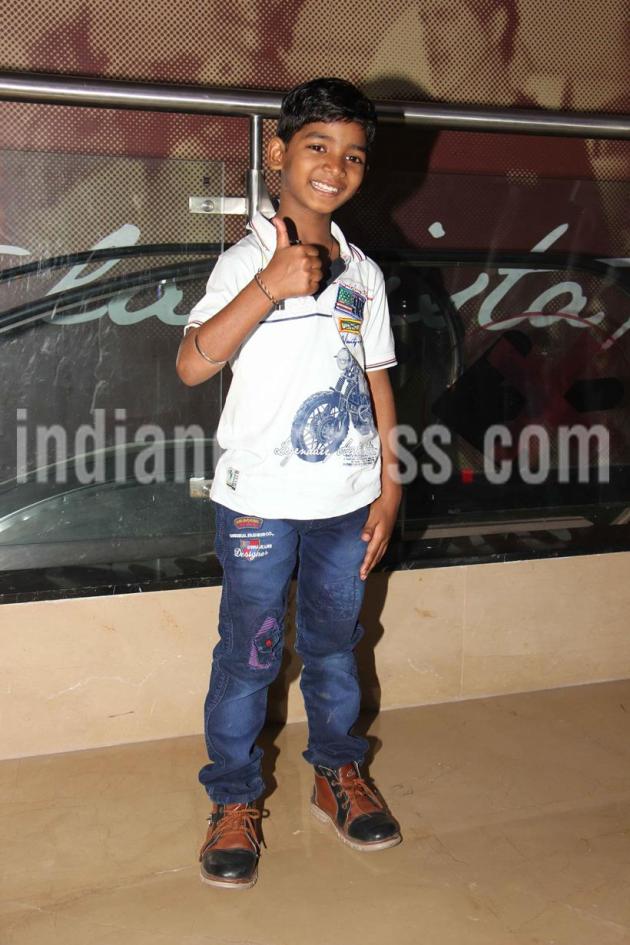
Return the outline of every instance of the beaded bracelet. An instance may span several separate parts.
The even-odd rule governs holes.
[[[216,366],[225,364],[226,360],[217,361],[213,359],[203,352],[199,344],[198,339],[198,333],[199,332],[195,331],[194,336],[194,343],[197,350],[200,355],[208,362]]]
[[[273,304],[275,306],[279,305],[279,300],[275,299],[263,282],[259,275],[262,270],[260,268],[254,276],[254,278],[258,286]]]

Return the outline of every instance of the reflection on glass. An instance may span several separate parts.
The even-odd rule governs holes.
[[[210,509],[190,497],[189,478],[211,476],[216,446],[214,436],[222,395],[221,377],[204,390],[184,388],[174,372],[175,354],[190,307],[203,292],[207,277],[223,245],[223,217],[189,213],[188,197],[223,194],[223,165],[197,161],[140,159],[0,151],[2,179],[29,182],[27,187],[12,186],[3,209],[4,244],[0,258],[0,381],[4,421],[0,435],[0,569],[44,568],[207,552],[210,544]]]
[[[406,480],[398,540],[392,543],[389,563],[405,565],[621,548],[630,516],[628,390],[630,371],[630,281],[627,267],[601,250],[612,245],[595,182],[439,174],[419,178],[401,173],[371,206],[373,217],[360,215],[348,229],[384,270],[399,364],[392,373],[400,426],[401,467]],[[53,573],[60,587],[157,580],[206,579],[212,570],[212,505],[191,497],[191,478],[201,494],[217,457],[215,433],[229,371],[196,388],[185,388],[174,372],[175,355],[190,308],[203,294],[206,278],[223,246],[222,217],[189,214],[188,196],[222,194],[222,166],[185,161],[149,161],[10,153],[0,155],[4,175],[36,182],[7,202],[0,276],[0,387],[4,409],[0,440],[0,567],[10,588],[18,587],[21,573],[47,587]],[[412,235],[423,231],[425,243],[414,247]],[[619,184],[618,198],[627,201],[627,186]]]

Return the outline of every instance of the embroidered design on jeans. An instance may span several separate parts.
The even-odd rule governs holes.
[[[234,556],[238,558],[243,558],[247,560],[252,560],[267,556],[272,547],[272,543],[261,543],[260,538],[248,538],[239,540],[239,547],[235,547],[233,551]]]
[[[264,669],[269,667],[273,661],[276,655],[276,647],[280,638],[280,629],[276,619],[272,617],[267,617],[256,634],[251,646],[248,664],[252,669]]]
[[[233,520],[233,523],[236,528],[243,529],[247,528],[258,529],[262,528],[263,519],[252,516],[239,516]]]
[[[274,533],[269,530],[267,531],[262,531],[235,532],[229,533],[229,538],[233,539],[254,538],[266,538],[273,537]]]

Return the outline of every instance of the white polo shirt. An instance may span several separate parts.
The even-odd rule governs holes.
[[[224,450],[216,466],[211,493],[212,499],[238,512],[264,518],[316,519],[345,514],[370,503],[380,495],[380,444],[373,418],[365,372],[389,368],[396,363],[383,277],[380,268],[353,245],[347,243],[339,227],[333,222],[330,230],[340,246],[343,271],[317,296],[288,297],[254,328],[230,360],[233,377],[217,432],[218,445]],[[184,330],[201,325],[226,306],[271,259],[276,247],[276,227],[259,212],[248,225],[249,234],[221,255],[210,274],[205,295],[194,307]]]

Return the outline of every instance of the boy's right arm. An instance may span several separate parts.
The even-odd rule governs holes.
[[[176,364],[177,375],[188,386],[196,386],[218,373],[252,330],[270,311],[272,304],[256,281],[252,279],[233,299],[211,318],[198,327],[188,330],[179,347]],[[279,301],[286,298],[315,293],[322,278],[322,264],[319,249],[309,244],[291,246],[284,221],[276,215],[272,220],[277,230],[277,246],[271,261],[260,274],[261,279],[271,294]],[[195,336],[200,350],[218,364],[212,364],[198,353]]]

